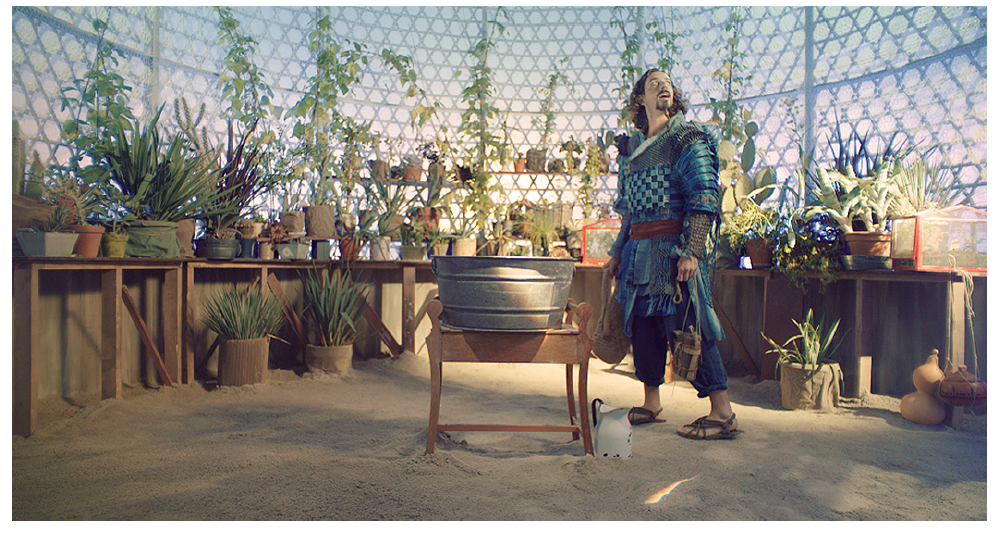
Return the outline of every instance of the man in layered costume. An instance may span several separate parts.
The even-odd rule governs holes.
[[[693,384],[700,398],[710,398],[710,413],[676,430],[686,438],[706,440],[735,438],[738,424],[727,395],[727,376],[714,341],[723,339],[722,329],[712,308],[711,269],[714,255],[710,241],[719,233],[720,195],[716,139],[706,128],[686,121],[684,115],[688,105],[667,74],[652,68],[643,74],[631,93],[629,107],[637,133],[618,137],[619,159],[619,196],[613,208],[622,215],[622,227],[605,266],[617,281],[616,298],[623,310],[624,333],[630,338],[637,377],[644,385],[644,404],[629,411],[632,424],[663,422],[659,387],[664,381],[668,347],[672,345],[676,330],[687,330],[690,323],[700,325],[702,357]],[[693,310],[686,312],[691,298]]]

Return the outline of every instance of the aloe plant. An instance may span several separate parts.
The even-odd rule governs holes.
[[[762,332],[762,337],[774,347],[765,353],[773,353],[778,355],[778,363],[800,364],[806,366],[816,366],[818,370],[826,364],[836,362],[835,357],[840,344],[840,339],[835,343],[834,338],[840,323],[840,319],[835,321],[829,328],[825,329],[823,320],[814,324],[813,309],[809,309],[802,323],[792,320],[797,327],[799,333],[788,339],[784,344],[780,345]]]
[[[340,346],[353,343],[358,335],[358,325],[367,304],[364,287],[354,280],[348,270],[332,270],[328,276],[323,276],[315,268],[302,274],[303,290],[305,301],[305,312],[313,324],[318,346]]]
[[[275,335],[284,324],[283,305],[270,293],[265,293],[259,288],[244,290],[234,287],[229,290],[216,294],[203,304],[204,325],[226,340],[245,340],[256,339]]]

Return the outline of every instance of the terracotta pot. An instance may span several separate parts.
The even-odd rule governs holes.
[[[757,238],[747,240],[746,245],[748,256],[750,258],[752,269],[759,268],[768,268],[772,266],[774,253],[771,245],[768,239],[762,239]]]
[[[965,407],[983,405],[986,401],[986,383],[967,371],[966,365],[960,365],[958,370],[949,374],[939,383],[938,393],[942,400],[951,405]]]
[[[526,158],[519,158],[514,161],[514,170],[518,173],[522,173],[526,171]]]
[[[340,258],[343,260],[354,260],[358,259],[362,243],[360,239],[353,237],[343,237],[339,239]]]
[[[412,182],[419,181],[421,178],[423,170],[422,168],[409,167],[405,167],[404,181],[410,181]]]
[[[321,346],[308,344],[305,350],[305,362],[311,372],[319,370],[326,372],[340,374],[348,374],[352,369],[353,344],[349,344],[340,346]]]
[[[891,232],[857,231],[849,233],[845,233],[844,238],[849,247],[851,255],[891,256]]]
[[[218,359],[218,386],[240,386],[250,384],[265,383],[269,356],[269,338],[265,337],[258,339],[238,340],[223,339],[219,346]]]
[[[101,240],[105,230],[104,226],[94,225],[73,225],[68,228],[79,234],[72,253],[81,257],[97,257],[100,249]]]

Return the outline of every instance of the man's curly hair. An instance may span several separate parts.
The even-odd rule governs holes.
[[[648,133],[649,124],[644,107],[637,102],[639,96],[643,96],[645,91],[644,86],[649,75],[653,72],[662,72],[660,69],[652,68],[645,71],[640,78],[635,84],[630,96],[627,108],[629,114],[635,127],[646,137]],[[673,95],[673,104],[670,110],[670,115],[673,116],[679,112],[685,113],[688,109],[688,101],[673,79],[672,81]]]

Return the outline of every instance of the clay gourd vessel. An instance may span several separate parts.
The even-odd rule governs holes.
[[[946,376],[939,366],[938,351],[936,348],[927,358],[925,362],[914,370],[912,376],[913,384],[917,390],[933,394],[937,393],[939,384]]]
[[[939,396],[947,403],[954,406],[964,407],[981,405],[986,402],[986,383],[967,371],[966,365],[960,365],[957,371],[949,373],[939,385]]]
[[[936,395],[940,383],[945,376],[938,365],[938,350],[933,350],[932,354],[928,356],[924,364],[916,368],[912,374],[912,380],[917,390],[901,398],[900,411],[904,419],[923,425],[936,425],[945,420],[945,407]]]

